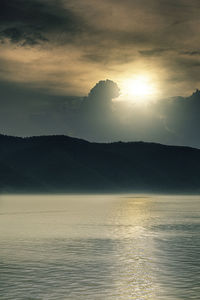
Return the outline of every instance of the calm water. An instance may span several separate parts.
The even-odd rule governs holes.
[[[155,300],[200,299],[200,241],[199,237],[200,221],[200,196],[117,196],[47,196],[0,196],[0,300],[19,300],[55,299],[86,300],[111,300],[150,299]]]

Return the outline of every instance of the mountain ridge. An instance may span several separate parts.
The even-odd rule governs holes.
[[[47,193],[106,192],[154,192],[165,193],[169,192],[184,193],[200,193],[200,149],[189,147],[176,146],[142,142],[143,141],[130,142],[94,143],[80,139],[63,135],[59,135],[27,137],[16,137],[5,135],[0,135],[0,193],[41,192]]]

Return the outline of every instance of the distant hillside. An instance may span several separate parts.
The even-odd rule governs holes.
[[[120,142],[107,144],[90,143],[86,141],[64,136],[48,136],[25,138],[12,137],[0,135],[0,192],[51,192],[55,193],[60,192],[150,192],[161,192],[200,193],[200,150],[187,147],[165,146],[160,144],[139,142],[124,143]]]

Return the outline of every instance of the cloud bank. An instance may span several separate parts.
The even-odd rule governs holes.
[[[157,142],[167,144],[185,145],[197,147],[200,147],[199,134],[200,121],[199,117],[200,109],[200,93],[198,90],[188,97],[179,97],[167,98],[154,102],[149,102],[146,106],[142,105],[138,105],[131,101],[114,101],[120,92],[116,83],[110,80],[101,80],[90,91],[86,97],[59,96],[53,96],[45,95],[42,91],[38,91],[11,86],[0,85],[1,92],[0,104],[1,108],[0,113],[0,132],[12,135],[24,136],[54,134],[63,134],[77,137],[97,142],[126,141],[138,141]]]

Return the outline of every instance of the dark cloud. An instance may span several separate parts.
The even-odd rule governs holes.
[[[70,9],[64,8],[61,1],[49,0],[51,1],[39,0],[10,0],[12,1],[1,0],[0,5],[0,34],[1,40],[5,39],[9,39],[12,43],[20,43],[33,45],[39,42],[45,41],[54,37],[54,35],[59,34],[59,36],[64,35],[74,35],[79,33],[83,31],[84,25],[80,18],[75,16],[73,12]]]
[[[197,51],[190,51],[180,49],[181,45],[186,43],[193,37],[199,33],[196,31],[200,6],[199,2],[192,0],[189,5],[186,0],[168,1],[154,0],[150,2],[146,0],[140,1],[132,1],[126,0],[122,2],[114,0],[104,1],[100,3],[96,1],[92,2],[87,0],[83,3],[78,0],[74,1],[48,0],[10,0],[12,1],[0,0],[0,37],[1,41],[9,40],[12,42],[23,46],[28,45],[32,46],[49,41],[49,45],[53,47],[56,45],[76,45],[82,49],[81,57],[87,61],[95,62],[100,65],[105,63],[110,64],[118,64],[127,63],[135,58],[135,53],[139,52],[143,56],[163,56],[171,50],[188,53],[188,55],[197,55]],[[116,50],[119,49],[118,54]]]
[[[173,49],[168,49],[156,48],[158,49],[143,50],[139,51],[140,54],[144,56],[157,56],[155,57],[162,55],[162,54],[171,50]]]
[[[99,52],[97,48],[96,54],[91,52],[83,55],[82,56],[83,61],[91,62],[97,64],[104,64],[102,65],[111,64],[115,64],[119,65],[126,64],[135,60],[135,54],[133,53],[128,52],[123,53],[123,54],[117,51],[113,51],[110,49],[104,50],[106,51],[102,52],[102,48]]]
[[[12,27],[4,29],[0,33],[0,38],[1,42],[4,42],[6,38],[7,39],[14,43],[18,44],[22,46],[26,46],[27,45],[32,46],[40,44],[42,42],[46,42],[49,40],[43,36],[42,35],[39,31],[36,31],[36,29],[31,30],[31,28],[17,27],[10,28]]]
[[[180,54],[184,55],[195,56],[199,56],[200,54],[200,50],[194,50],[190,51],[181,51]]]
[[[172,41],[178,43],[177,38],[177,33],[180,36],[187,34],[192,30],[190,25],[185,28],[183,24],[191,20],[191,17],[197,17],[200,6],[197,2],[193,0],[190,5],[184,0],[180,0],[175,3],[171,1],[163,1],[155,0],[150,2],[145,0],[132,2],[127,0],[122,3],[117,1],[109,1],[106,5],[103,0],[102,4],[95,2],[92,4],[87,0],[84,5],[79,1],[75,1],[73,6],[73,1],[66,2],[59,0],[52,0],[48,1],[44,0],[10,0],[12,1],[1,0],[0,5],[0,30],[1,39],[9,38],[12,42],[17,42],[26,40],[26,43],[32,45],[47,39],[61,43],[95,44],[104,47],[104,42],[109,41],[105,48],[112,48],[116,44],[133,45],[137,48],[137,45],[156,46],[153,48],[160,48],[160,45],[170,46]],[[193,9],[196,4],[196,10]]]

